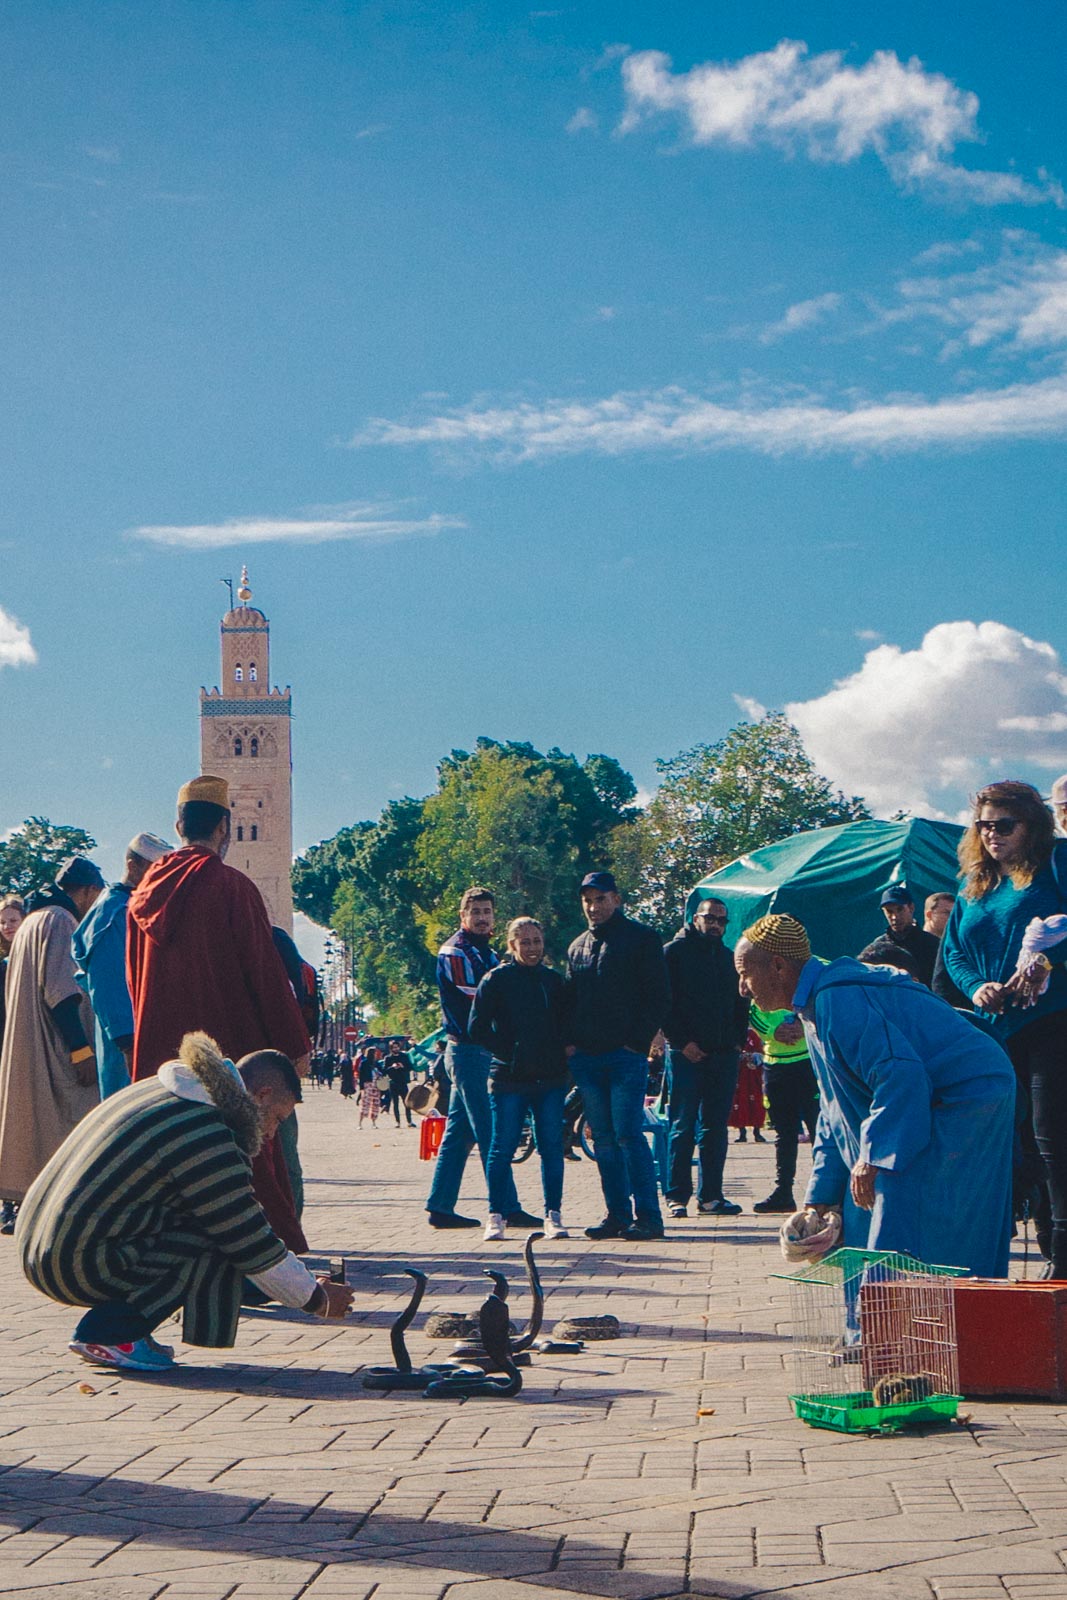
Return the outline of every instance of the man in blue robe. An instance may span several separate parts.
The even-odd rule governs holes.
[[[734,953],[742,990],[763,1010],[791,1008],[803,1024],[819,1085],[821,1105],[806,1204],[819,1210],[842,1209],[845,1243],[854,1247],[907,1252],[926,1263],[962,1267],[981,1277],[1007,1277],[1011,1224],[1011,1168],[1016,1084],[1010,1060],[994,1040],[925,988],[899,972],[842,959],[827,963],[812,957],[804,926],[788,916],[770,915],[747,928]]]
[[[172,847],[152,833],[139,833],[128,845],[125,857],[125,873],[121,882],[108,886],[75,931],[72,940],[76,981],[88,996],[95,1016],[96,1056],[101,1101],[129,1085],[131,1080],[130,1063],[134,1034],[133,1008],[126,975],[127,912],[131,894],[152,864],[171,852]]]

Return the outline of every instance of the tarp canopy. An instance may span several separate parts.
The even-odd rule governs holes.
[[[855,954],[887,929],[879,905],[881,893],[892,884],[906,884],[914,896],[919,924],[925,896],[936,891],[957,893],[957,845],[964,829],[958,825],[921,819],[902,821],[861,821],[798,834],[740,857],[702,880],[689,896],[686,909],[687,922],[699,900],[713,894],[726,904],[729,914],[726,941],[733,946],[744,928],[763,914],[773,911],[791,914],[806,926],[814,952],[828,958]]]

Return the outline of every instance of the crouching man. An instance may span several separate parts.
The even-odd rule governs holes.
[[[30,1187],[20,1211],[16,1235],[23,1271],[34,1286],[57,1302],[87,1308],[68,1348],[92,1364],[158,1372],[174,1365],[172,1351],[151,1336],[160,1323],[181,1308],[185,1343],[213,1347],[232,1347],[243,1297],[260,1305],[265,1298],[327,1318],[342,1319],[351,1306],[352,1290],[314,1277],[272,1231],[251,1189],[251,1160],[300,1098],[300,1082],[288,1057],[272,1050],[255,1051],[234,1067],[205,1034],[186,1034],[177,1060],[164,1064],[157,1074],[107,1099],[79,1123]]]

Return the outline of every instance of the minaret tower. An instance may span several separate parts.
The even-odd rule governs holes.
[[[293,913],[290,876],[292,856],[291,692],[269,687],[269,621],[251,602],[247,568],[243,566],[237,606],[225,613],[221,623],[221,688],[200,690],[201,771],[228,779],[231,805],[231,838],[226,862],[249,875],[264,896],[272,922],[292,933]]]

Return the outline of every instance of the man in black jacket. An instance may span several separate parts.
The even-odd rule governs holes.
[[[887,924],[887,938],[910,954],[917,964],[919,981],[929,987],[932,980],[939,947],[938,939],[918,926],[915,920],[915,902],[907,886],[897,884],[887,889],[881,897],[881,908]]]
[[[715,1215],[737,1215],[743,1208],[723,1197],[723,1173],[728,1144],[727,1123],[737,1084],[739,1053],[747,1032],[749,1002],[740,995],[731,949],[723,943],[728,913],[722,901],[710,898],[699,901],[692,919],[664,949],[670,981],[671,1003],[667,1024],[670,1125],[670,1180],[666,1195],[671,1217],[684,1218],[691,1195],[694,1145],[699,1144],[698,1210]]]
[[[581,883],[582,908],[589,926],[568,948],[564,1034],[571,1071],[583,1097],[608,1213],[599,1225],[585,1229],[588,1237],[599,1239],[623,1237],[638,1240],[662,1237],[664,1231],[651,1152],[643,1130],[649,1047],[665,1021],[669,1000],[667,969],[656,932],[626,917],[614,877],[604,870],[588,874]]]

